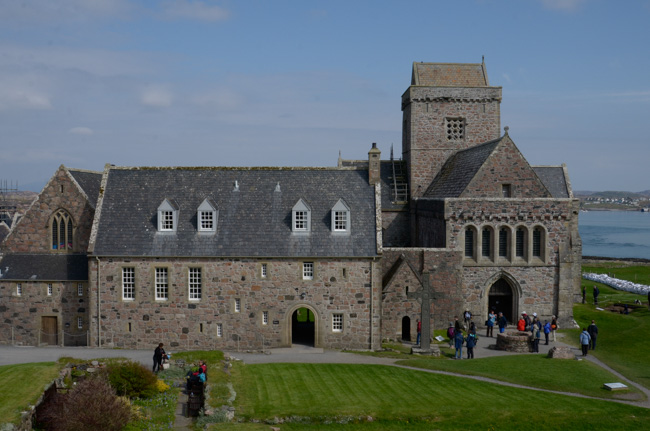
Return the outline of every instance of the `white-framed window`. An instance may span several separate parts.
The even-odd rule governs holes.
[[[83,327],[83,319],[82,317],[78,317],[77,320],[77,327],[78,329],[82,329]]]
[[[303,262],[302,275],[303,280],[313,280],[314,276],[314,263],[312,262]]]
[[[334,313],[332,316],[332,331],[335,332],[342,332],[343,330],[343,314],[341,313]]]
[[[234,311],[237,313],[241,312],[241,300],[240,298],[236,298],[234,304]]]
[[[199,232],[216,232],[217,223],[218,217],[218,212],[216,203],[210,198],[206,198],[201,204],[198,208],[197,213],[198,224],[198,228]]]
[[[465,118],[446,118],[445,121],[447,141],[456,141],[463,140],[465,136]]]
[[[350,228],[350,210],[348,205],[341,199],[334,205],[331,211],[332,227],[331,227],[333,232],[342,233],[349,232]]]
[[[222,325],[221,323],[217,323],[216,332],[217,332],[216,336],[218,337],[222,337],[223,335],[223,330]]]
[[[122,268],[122,296],[123,300],[135,300],[135,268],[131,267]]]
[[[189,300],[201,300],[202,291],[201,272],[201,268],[189,268],[188,273]]]
[[[266,278],[267,276],[267,265],[266,263],[262,263],[260,269],[260,274],[261,278]]]
[[[16,286],[16,295],[18,296],[22,296],[22,285],[21,283],[17,283]]]
[[[48,296],[52,296],[53,294],[53,287],[52,283],[48,283],[47,286],[47,294]]]
[[[262,316],[262,323],[263,325],[267,325],[268,323],[268,311],[263,311]]]
[[[179,206],[173,201],[166,198],[160,205],[157,210],[158,214],[158,231],[163,232],[175,232],[177,229]]]
[[[155,300],[167,300],[169,295],[168,286],[168,268],[155,268]]]
[[[292,209],[292,231],[298,233],[308,233],[311,229],[311,209],[303,199],[300,199],[294,206]]]
[[[77,296],[84,296],[84,284],[82,283],[77,283]]]

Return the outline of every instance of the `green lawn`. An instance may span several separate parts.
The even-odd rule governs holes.
[[[635,393],[635,399],[646,399],[645,394],[633,387],[625,393],[608,391],[602,388],[604,383],[618,382],[620,379],[597,365],[587,361],[549,359],[545,355],[535,354],[513,355],[497,357],[481,358],[468,361],[462,361],[419,359],[401,360],[397,364],[421,368],[447,371],[462,374],[482,376],[517,384],[556,391],[574,392],[593,397],[630,399],[630,393]]]
[[[20,418],[20,412],[25,409],[28,405],[33,405],[43,393],[44,389],[48,385],[58,376],[60,365],[54,362],[45,362],[43,363],[32,363],[13,365],[0,366],[0,409],[0,424],[5,423],[16,423]]]
[[[528,429],[532,426],[537,429],[642,429],[650,418],[650,410],[610,402],[571,397],[536,391],[506,387],[474,380],[385,366],[338,364],[262,364],[234,367],[233,382],[238,393],[236,404],[238,417],[253,419],[292,418],[297,422],[307,417],[316,422],[365,422],[370,415],[374,422],[341,426],[327,425],[323,429],[361,429],[365,430],[408,429]],[[305,425],[284,423],[281,429],[321,429],[313,424]],[[226,429],[256,429],[235,427]]]

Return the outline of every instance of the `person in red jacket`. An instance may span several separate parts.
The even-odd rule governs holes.
[[[522,313],[522,317],[519,320],[517,324],[517,330],[520,331],[525,331],[526,326],[526,322],[525,318],[526,316],[526,312]]]
[[[422,322],[418,319],[416,320],[417,324],[417,334],[416,345],[420,346],[421,336]]]

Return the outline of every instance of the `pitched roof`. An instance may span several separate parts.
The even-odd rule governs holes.
[[[484,63],[420,63],[414,62],[411,85],[422,86],[445,87],[490,87],[486,69]]]
[[[86,255],[70,254],[10,254],[5,256],[0,262],[0,280],[34,280],[57,281],[88,281],[88,260]]]
[[[89,200],[90,205],[94,208],[98,199],[102,176],[102,173],[68,168],[68,171],[83,190]]]
[[[565,170],[563,166],[532,166],[532,168],[554,198],[570,198],[571,194],[565,173]]]
[[[290,168],[124,168],[109,167],[106,172],[105,189],[99,202],[95,221],[96,235],[91,238],[91,252],[97,255],[126,256],[154,256],[323,257],[368,257],[377,255],[376,233],[375,188],[368,184],[368,170],[347,169]],[[179,217],[176,233],[157,232],[157,209],[165,199],[172,199],[179,205]],[[216,234],[197,233],[197,209],[206,198],[211,198],[219,210]],[[331,233],[331,211],[340,198],[350,205],[351,234]],[[302,198],[311,207],[311,232],[307,234],[292,233],[292,207]],[[239,191],[234,191],[236,182]]]
[[[430,198],[447,197],[459,197],[467,187],[478,171],[503,138],[500,138],[471,148],[454,153],[445,163],[424,194],[424,197]]]

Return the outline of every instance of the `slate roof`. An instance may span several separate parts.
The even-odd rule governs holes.
[[[68,254],[11,254],[5,256],[0,262],[0,280],[34,280],[57,281],[88,281],[88,259],[86,255]]]
[[[458,197],[466,188],[481,167],[503,138],[500,138],[471,148],[454,153],[445,163],[426,191],[423,196],[429,198],[452,197]]]
[[[533,169],[542,182],[554,198],[571,198],[569,188],[563,166],[532,166]]]
[[[489,82],[486,69],[484,63],[422,63],[414,62],[411,85],[422,86],[447,87],[489,87]]]
[[[301,168],[112,168],[107,171],[107,181],[96,219],[96,236],[91,241],[91,252],[96,255],[117,256],[302,257],[368,257],[377,255],[375,203],[374,187],[368,185],[368,170]],[[197,233],[197,209],[205,198],[212,198],[218,208],[217,234]],[[157,232],[157,209],[164,199],[174,200],[179,206],[178,230],[174,233]],[[330,209],[342,198],[351,209],[351,234],[332,234]],[[292,233],[291,226],[292,207],[302,198],[312,210],[311,232],[307,234]],[[239,185],[239,191],[233,191],[235,182]],[[275,191],[278,184],[280,191]]]
[[[102,176],[102,173],[72,169],[68,168],[68,171],[73,177],[88,196],[90,205],[95,208],[99,194]]]

